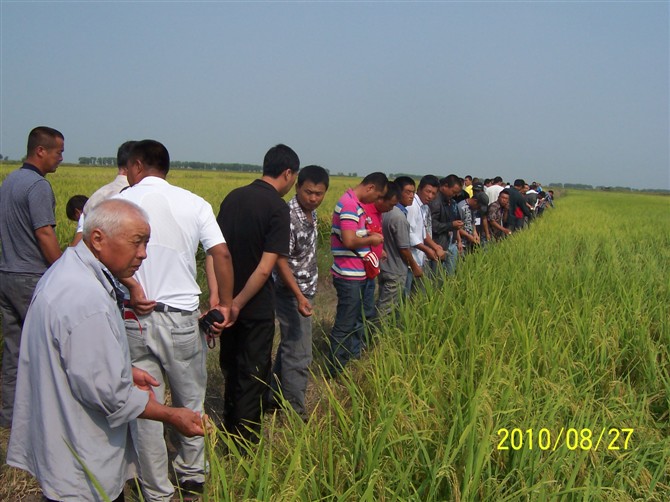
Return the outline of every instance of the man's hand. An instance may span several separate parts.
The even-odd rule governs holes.
[[[199,412],[195,412],[186,408],[173,408],[172,412],[172,416],[169,422],[182,434],[187,437],[200,436],[204,436],[205,431],[205,427],[204,423],[208,422],[209,420],[207,415],[201,416]]]
[[[442,246],[436,244],[435,252],[437,257],[440,261],[444,261],[446,258],[447,253],[446,252]]]
[[[136,286],[130,287],[129,288],[130,297],[129,304],[136,314],[142,315],[146,315],[154,311],[156,301],[148,300],[143,289],[140,284],[136,282]]]
[[[155,399],[155,395],[152,388],[161,385],[154,377],[144,370],[132,366],[132,371],[133,381],[136,387],[144,391],[148,391],[150,395],[150,399]]]
[[[307,298],[302,294],[301,297],[297,298],[298,308],[299,313],[304,317],[310,317],[313,313],[313,308],[311,304]]]
[[[457,229],[461,229],[463,227],[464,223],[462,220],[456,220],[452,221],[453,228]]]
[[[424,252],[429,260],[433,261],[437,261],[438,258],[437,255],[433,249],[429,248],[428,248],[424,250]]]
[[[223,329],[229,327],[233,325],[237,317],[237,311],[233,312],[233,308],[230,306],[226,306],[218,304],[212,307],[219,311],[224,318],[224,323],[216,323],[216,322],[212,324],[211,334],[216,337],[218,337]]]
[[[417,265],[415,262],[411,267],[411,269],[412,273],[415,278],[419,278],[423,277],[423,272],[422,268]]]
[[[369,242],[368,240],[370,246],[377,246],[382,244],[384,239],[382,234],[373,232],[368,235]]]

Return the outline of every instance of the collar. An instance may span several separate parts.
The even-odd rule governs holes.
[[[399,208],[406,217],[408,213],[407,208],[400,203],[397,203],[395,207]]]
[[[73,248],[71,248],[78,257],[91,271],[96,278],[102,285],[116,304],[116,296],[114,286],[107,277],[113,277],[110,271],[96,258],[83,240],[82,240]]]
[[[157,176],[146,176],[134,186],[149,186],[168,185],[169,183],[164,179]]]
[[[278,194],[277,190],[271,185],[267,182],[261,179],[257,179],[252,182],[252,186],[253,185],[266,189],[270,190]]]
[[[25,162],[24,163],[20,169],[24,169],[32,171],[38,174],[42,177],[44,177],[44,175],[37,167],[32,164]]]
[[[297,195],[295,195],[289,200],[288,204],[291,211],[297,213],[299,221],[304,224],[311,224],[307,219],[305,211],[300,205],[297,199]],[[312,213],[312,224],[316,225],[317,219],[317,215],[315,209]]]

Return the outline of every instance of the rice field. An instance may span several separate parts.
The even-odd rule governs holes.
[[[323,379],[317,353],[309,396],[312,413],[306,424],[289,412],[266,417],[261,444],[240,452],[222,433],[212,434],[208,443],[210,470],[205,499],[213,501],[265,500],[420,501],[465,500],[669,500],[670,488],[670,196],[570,191],[534,225],[504,242],[468,257],[456,274],[403,305],[396,318],[386,319],[376,336],[377,344],[337,380]],[[58,202],[58,236],[63,245],[71,239],[75,227],[64,219],[64,204],[72,194],[89,194],[114,176],[114,169],[63,167],[50,177]],[[206,198],[216,209],[227,192],[252,180],[254,176],[174,170],[167,179]],[[321,289],[318,296],[315,343],[320,348],[332,322],[333,294],[327,279],[328,248],[320,246]],[[13,500],[35,490],[33,481],[4,466],[1,475],[0,499]],[[320,212],[325,233],[331,208],[344,189],[358,180],[336,177]],[[214,403],[222,385],[213,353],[208,394]],[[0,181],[14,166],[1,166]]]

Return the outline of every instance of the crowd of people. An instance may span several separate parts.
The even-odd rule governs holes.
[[[45,175],[55,172],[62,159],[65,138],[55,128],[37,127],[29,135],[25,163],[8,175],[0,187],[0,308],[4,341],[0,425],[11,430],[6,462],[35,475],[47,500],[102,500],[102,495],[84,468],[93,473],[103,492],[113,500],[122,501],[124,482],[137,475],[145,501],[167,501],[176,491],[168,473],[173,472],[182,498],[202,492],[207,468],[204,454],[206,366],[207,345],[220,341],[220,366],[225,382],[222,429],[239,442],[253,443],[259,436],[262,414],[285,403],[306,420],[305,396],[312,357],[312,313],[318,282],[316,213],[329,188],[329,171],[315,164],[301,168],[298,155],[287,145],[272,146],[264,156],[262,177],[229,193],[221,202],[217,216],[204,198],[167,182],[171,158],[165,146],[155,140],[129,141],[119,146],[117,178],[88,197],[75,195],[67,204],[68,217],[79,222],[73,244],[62,253],[55,232],[55,197]],[[424,175],[418,183],[406,175],[390,181],[384,173],[374,172],[340,196],[331,217],[332,282],[337,293],[336,315],[330,334],[327,376],[335,377],[372,342],[368,333],[404,299],[422,288],[424,282],[454,274],[462,257],[509,235],[553,205],[553,193],[519,179],[506,186],[499,177],[484,181],[469,177]],[[201,315],[195,252],[203,245],[210,311]],[[162,424],[172,424],[179,433],[175,459],[170,464]],[[273,364],[271,358],[276,319],[280,329],[280,344]],[[295,195],[286,203],[283,198],[295,185]],[[164,405],[169,386],[172,406]]]

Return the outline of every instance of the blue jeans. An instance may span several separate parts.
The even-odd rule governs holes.
[[[331,376],[337,375],[346,365],[352,359],[360,358],[364,337],[363,314],[363,297],[366,280],[352,280],[333,277],[333,283],[337,293],[338,300],[334,324],[329,337],[330,345],[330,353],[328,370]]]
[[[446,258],[444,262],[444,266],[446,267],[446,271],[447,275],[453,275],[455,274],[458,257],[459,256],[457,243],[450,243],[447,249],[447,254]]]
[[[284,288],[276,288],[276,317],[279,323],[281,338],[272,372],[270,402],[275,401],[280,390],[283,397],[302,418],[306,417],[305,406],[305,393],[309,376],[309,366],[312,360],[312,316],[306,317],[299,314],[297,300],[291,292]],[[313,297],[307,297],[312,304]]]

